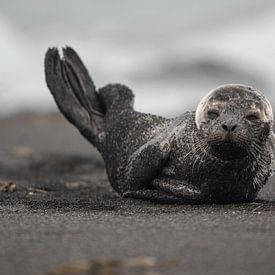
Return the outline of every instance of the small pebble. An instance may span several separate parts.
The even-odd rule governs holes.
[[[16,188],[16,184],[13,182],[1,182],[0,180],[0,192],[5,192],[10,193],[15,192]]]

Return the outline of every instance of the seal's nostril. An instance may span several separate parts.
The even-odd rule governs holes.
[[[233,125],[235,126],[232,126],[231,131],[233,132],[237,127],[237,125]]]
[[[237,125],[236,125],[230,126],[232,125],[228,126],[225,124],[223,124],[222,127],[226,132],[233,132],[237,127]]]
[[[222,128],[226,131],[228,131],[228,127],[224,124],[223,123]]]

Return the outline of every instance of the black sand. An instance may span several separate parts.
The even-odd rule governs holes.
[[[26,115],[0,120],[0,182],[14,182],[17,188],[15,192],[0,192],[0,274],[46,274],[55,269],[58,264],[75,263],[81,260],[96,260],[103,257],[108,261],[112,259],[123,260],[128,257],[153,257],[157,262],[156,267],[133,270],[132,274],[274,274],[275,266],[275,220],[274,216],[275,202],[275,190],[271,182],[260,195],[266,200],[249,204],[235,205],[194,206],[186,205],[159,205],[120,198],[111,188],[108,183],[101,158],[85,140],[59,115],[36,116]],[[103,272],[84,272],[63,274],[103,274]],[[131,274],[121,268],[120,274]]]

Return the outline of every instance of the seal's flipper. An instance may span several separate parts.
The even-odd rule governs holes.
[[[178,180],[171,178],[164,177],[160,177],[155,179],[151,182],[151,186],[157,189],[172,195],[180,197],[185,200],[194,203],[194,202],[201,203],[205,201],[206,190],[200,189],[193,185],[186,182],[182,180]]]
[[[77,53],[70,47],[67,47],[63,49],[64,62],[66,66],[72,86],[74,86],[74,90],[78,92],[74,95],[76,95],[81,103],[89,113],[93,114],[94,113],[98,115],[98,116],[102,116],[103,112],[98,96],[95,85],[94,84],[86,68]]]
[[[148,185],[153,179],[160,175],[165,165],[169,160],[171,149],[172,140],[174,139],[177,132],[181,129],[183,121],[181,116],[180,116],[172,121],[168,120],[163,122],[158,129],[159,133],[157,134],[151,139],[141,146],[135,151],[131,155],[128,159],[127,165],[125,169],[124,177],[120,185],[120,190],[125,191],[126,188],[129,188],[129,183],[133,189],[131,190],[136,190],[141,189]]]
[[[117,110],[123,110],[128,108],[133,109],[134,101],[134,95],[131,89],[124,85],[120,84],[116,83],[118,84],[109,84],[99,89],[98,92],[103,109],[104,107],[104,112],[117,112]]]
[[[64,49],[64,58],[62,61],[56,48],[50,48],[47,52],[45,58],[45,71],[47,84],[55,100],[58,107],[62,113],[71,123],[75,125],[83,136],[99,149],[101,141],[100,140],[100,135],[103,130],[103,119],[104,115],[101,111],[100,107],[100,103],[97,96],[94,85],[85,67],[75,52],[70,48]]]
[[[119,187],[120,193],[128,190],[138,190],[142,189],[148,185],[152,179],[156,177],[161,171],[166,161],[168,160],[170,151],[169,138],[165,138],[159,135],[154,138],[142,146],[132,154],[128,160],[128,164],[125,168],[124,178],[120,181]]]

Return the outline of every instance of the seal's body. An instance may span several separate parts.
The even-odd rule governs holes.
[[[241,85],[224,85],[210,92],[200,103],[196,112],[187,112],[173,119],[168,119],[158,116],[138,112],[133,109],[133,100],[134,96],[131,90],[125,86],[120,84],[108,85],[96,91],[95,87],[86,69],[77,55],[71,48],[65,48],[64,57],[61,61],[57,49],[50,49],[47,53],[45,61],[46,79],[48,86],[52,93],[59,108],[66,118],[78,128],[82,135],[92,143],[99,151],[103,157],[110,182],[114,189],[123,196],[160,202],[197,203],[223,203],[252,201],[273,172],[273,134],[272,130],[273,118],[272,110],[268,101],[260,92],[250,87]]]

